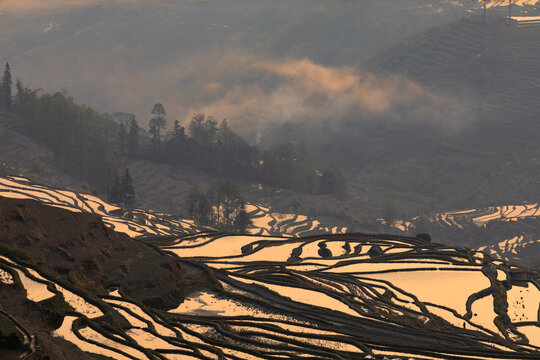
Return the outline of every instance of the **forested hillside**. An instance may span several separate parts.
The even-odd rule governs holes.
[[[488,9],[487,23],[483,21],[482,9],[469,3],[432,2],[431,7],[413,0],[390,5],[379,2],[344,3],[332,8],[325,3],[301,3],[292,10],[277,1],[268,16],[260,8],[240,1],[228,7],[223,18],[214,16],[222,5],[185,4],[164,15],[141,4],[137,11],[114,7],[79,7],[70,14],[43,12],[43,19],[55,19],[42,35],[45,45],[17,42],[11,32],[1,49],[22,62],[13,64],[23,78],[34,84],[38,78],[30,65],[39,58],[52,67],[62,54],[68,63],[58,79],[71,77],[73,64],[84,64],[82,75],[105,58],[111,60],[87,84],[91,88],[101,76],[107,78],[93,94],[125,94],[136,107],[103,105],[116,111],[108,115],[82,110],[57,110],[62,102],[70,102],[66,91],[53,95],[28,90],[29,103],[51,106],[52,114],[73,111],[81,119],[96,118],[104,134],[90,127],[88,135],[97,146],[93,151],[84,142],[76,149],[71,149],[86,125],[71,127],[58,122],[43,131],[29,119],[35,115],[24,114],[27,131],[49,141],[64,168],[72,168],[72,173],[95,176],[97,166],[105,176],[92,187],[109,191],[132,159],[201,170],[215,179],[225,177],[313,194],[329,194],[346,200],[352,212],[383,215],[386,203],[393,199],[394,212],[409,216],[422,211],[489,206],[491,202],[526,201],[535,196],[539,178],[535,143],[537,83],[536,26],[525,22],[506,22],[500,15],[507,12]],[[174,31],[181,36],[149,47],[145,39]],[[348,19],[339,24],[343,38],[330,42],[331,31],[323,32],[338,18]],[[184,17],[192,13],[203,17],[204,28],[195,33]],[[143,81],[119,65],[127,56],[138,64],[135,73],[145,73]],[[358,37],[358,42],[349,41],[371,25],[382,31],[366,33],[386,39],[382,41]],[[115,41],[113,55],[93,53],[92,43],[106,48]],[[514,14],[533,16],[536,10],[530,6],[515,6]],[[130,78],[146,90],[146,96],[135,95]],[[80,95],[81,88],[67,80],[62,85]],[[60,130],[69,135],[65,144],[54,141]],[[134,55],[132,46],[136,35],[144,40]],[[94,151],[96,162],[77,162]],[[289,59],[275,54],[276,49],[288,49]],[[223,57],[207,53],[208,47],[218,48]],[[464,19],[448,23],[470,10],[473,14]],[[307,36],[317,29],[328,37]],[[84,57],[76,50],[78,43],[85,45]],[[146,67],[144,59],[154,59],[153,68]],[[336,48],[321,46],[320,42],[339,44]],[[365,23],[353,20],[355,16],[370,19]],[[178,91],[159,96],[172,87]],[[47,78],[46,86],[57,83]],[[141,34],[140,24],[148,25]],[[28,20],[22,14],[21,25]],[[168,80],[161,82],[164,71]],[[228,18],[233,26],[223,23]]]
[[[6,63],[1,84],[2,106],[5,116],[27,135],[50,148],[59,169],[87,182],[113,200],[132,207],[135,194],[126,164],[132,159],[141,159],[158,164],[165,163],[175,167],[190,166],[201,170],[215,177],[233,178],[247,183],[254,182],[316,194],[331,194],[342,199],[346,191],[346,182],[338,165],[331,160],[319,170],[312,164],[306,151],[295,147],[289,143],[276,143],[265,149],[250,145],[229,127],[226,120],[218,122],[215,118],[201,114],[194,115],[187,130],[175,120],[173,131],[166,131],[166,111],[161,103],[155,104],[151,112],[153,116],[146,131],[138,125],[134,115],[126,113],[107,114],[98,112],[89,107],[78,104],[64,93],[47,94],[24,86],[22,80],[18,79],[13,90],[10,66]]]
[[[127,8],[116,2],[82,1],[63,7],[51,6],[34,13],[0,8],[6,15],[0,25],[0,62],[10,61],[32,85],[52,92],[65,88],[78,100],[106,112],[128,111],[147,121],[148,111],[158,99],[181,122],[186,123],[196,111],[237,121],[229,114],[212,110],[223,98],[225,105],[231,104],[226,95],[253,78],[245,72],[260,61],[293,58],[306,58],[326,66],[352,66],[420,31],[462,17],[464,9],[446,1],[435,0],[431,7],[423,0],[365,0],[361,1],[297,0],[293,5],[287,0],[264,1],[234,0],[187,1],[161,2],[158,8],[150,1],[138,1]],[[228,106],[219,106],[224,111]]]

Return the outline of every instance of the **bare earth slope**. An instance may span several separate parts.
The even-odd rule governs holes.
[[[100,216],[92,214],[80,214],[62,209],[44,206],[32,200],[0,198],[0,230],[3,245],[23,249],[33,260],[59,277],[79,282],[87,289],[104,292],[107,287],[120,286],[131,297],[154,307],[175,308],[189,290],[186,284],[192,283],[191,274],[182,269],[177,260],[121,233],[116,232],[106,227]]]

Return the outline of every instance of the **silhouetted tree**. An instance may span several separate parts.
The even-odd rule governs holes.
[[[24,105],[24,101],[26,94],[27,90],[24,86],[22,82],[19,78],[17,78],[16,83],[16,89],[15,104],[16,111],[18,111],[20,107]]]
[[[228,149],[232,148],[234,145],[234,134],[230,128],[229,127],[226,119],[223,119],[220,123],[218,129],[218,139],[223,148]]]
[[[204,225],[208,223],[208,216],[210,211],[206,197],[206,196],[197,186],[193,186],[188,195],[188,212],[190,216],[195,222],[199,224]]]
[[[238,212],[234,221],[234,226],[236,230],[240,233],[246,233],[248,227],[250,227],[253,223],[248,214],[245,208],[245,203],[243,200],[240,204],[240,208]]]
[[[153,146],[154,154],[156,154],[161,142],[161,130],[165,127],[166,123],[165,117],[165,109],[161,103],[156,103],[152,109],[151,114],[156,115],[150,121],[149,125],[150,127],[150,132],[153,136]]]
[[[2,78],[1,89],[1,104],[3,109],[8,111],[12,111],[12,78],[11,71],[9,63],[6,62],[5,67]]]
[[[199,146],[202,142],[203,128],[203,123],[205,120],[205,115],[200,113],[198,113],[193,116],[191,121],[189,125],[189,130],[191,138],[195,146]]]
[[[129,172],[129,168],[126,168],[122,179],[121,187],[122,191],[123,201],[126,206],[126,207],[131,208],[133,207],[135,199],[135,193],[133,185],[133,181],[131,176]]]
[[[169,153],[172,159],[172,163],[178,163],[183,160],[185,160],[186,155],[184,153],[186,149],[186,139],[185,128],[181,126],[178,120],[175,120],[174,122],[172,134],[170,139],[168,143],[169,147]]]
[[[243,232],[251,223],[248,215],[245,211],[245,204],[239,188],[237,184],[230,180],[222,179],[211,185],[205,195],[196,185],[189,191],[187,204],[190,217],[200,224],[204,225],[208,224],[226,231],[231,231],[235,230]]]
[[[130,121],[128,134],[127,137],[127,143],[128,153],[130,156],[134,156],[137,152],[139,143],[139,127],[136,120],[135,116],[133,116]]]
[[[126,153],[127,143],[127,131],[125,126],[123,122],[121,122],[119,128],[118,133],[119,149],[122,155]]]
[[[243,201],[238,186],[232,180],[220,180],[217,185],[217,196],[218,202],[217,207],[218,219],[221,219],[220,223],[225,226],[226,229],[231,229],[235,215],[238,212]]]
[[[185,139],[185,131],[184,127],[181,126],[178,120],[176,120],[174,121],[173,132],[173,139],[176,140],[180,140],[184,141]]]
[[[135,200],[135,194],[132,177],[129,172],[129,168],[126,168],[123,174],[121,179],[116,175],[115,180],[110,192],[109,198],[112,202],[123,205],[129,209],[133,207]]]
[[[216,119],[209,115],[203,123],[202,132],[202,146],[208,149],[212,148],[215,144],[217,140],[218,129],[217,127],[218,123]]]

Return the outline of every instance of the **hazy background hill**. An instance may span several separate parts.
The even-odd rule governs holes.
[[[0,51],[2,60],[9,60],[31,85],[53,91],[64,88],[77,99],[104,111],[126,111],[135,113],[142,121],[147,120],[152,105],[158,100],[163,102],[171,118],[186,119],[195,111],[210,110],[215,117],[227,117],[232,121],[246,120],[247,115],[238,120],[231,115],[241,115],[229,109],[234,103],[234,91],[244,91],[243,85],[260,87],[261,92],[266,92],[275,80],[276,70],[258,67],[261,62],[278,62],[307,59],[324,67],[356,66],[375,54],[421,31],[463,16],[463,8],[440,1],[430,3],[423,0],[349,1],[320,0],[268,1],[227,0],[223,1],[197,1],[161,2],[157,5],[140,2],[129,6],[116,2],[46,9],[37,13],[5,10],[0,25],[2,36]],[[269,110],[262,109],[256,115],[266,117]],[[282,106],[281,115],[295,110]]]
[[[15,75],[22,77],[26,84],[49,91],[64,89],[77,100],[107,112],[125,111],[136,114],[141,128],[147,129],[153,103],[164,103],[169,130],[175,118],[186,124],[194,113],[200,111],[219,119],[226,118],[232,128],[263,148],[278,140],[304,144],[318,167],[330,156],[335,157],[347,173],[350,192],[346,202],[352,209],[380,217],[386,202],[395,197],[397,211],[412,215],[425,211],[482,206],[509,201],[536,201],[539,176],[537,168],[540,156],[535,147],[539,64],[535,63],[538,28],[510,26],[501,18],[507,9],[491,9],[484,24],[477,1],[416,0],[356,1],[319,0],[311,1],[231,1],[129,2],[80,1],[70,6],[59,0],[32,11],[20,9],[31,2],[1,2],[0,57],[11,62]],[[513,14],[534,15],[539,11],[533,6],[516,6]]]

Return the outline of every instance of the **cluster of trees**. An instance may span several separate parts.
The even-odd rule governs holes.
[[[249,144],[246,140],[232,130],[225,119],[220,121],[203,114],[195,114],[186,129],[176,120],[171,131],[165,131],[167,125],[165,108],[158,102],[151,111],[148,131],[140,128],[134,115],[126,113],[105,114],[99,113],[87,106],[78,104],[63,92],[50,94],[24,86],[21,80],[17,79],[14,87],[10,66],[6,63],[0,83],[0,109],[17,115],[28,135],[41,142],[53,151],[57,164],[72,176],[83,179],[93,187],[107,193],[112,201],[132,207],[135,197],[132,181],[127,168],[120,178],[117,174],[127,158],[142,158],[156,162],[193,166],[219,177],[238,179],[306,192],[332,195],[338,198],[345,198],[346,184],[344,176],[335,160],[329,160],[323,169],[317,169],[312,163],[306,150],[288,143],[277,143],[264,150]],[[236,186],[230,182],[220,182],[211,188],[206,195],[194,188],[190,202],[193,217],[201,224],[222,224],[224,229],[234,229],[242,231],[250,224],[243,207],[243,200]]]
[[[75,103],[73,99],[60,92],[53,94],[42,94],[39,89],[33,90],[23,85],[19,78],[16,82],[16,93],[12,97],[11,90],[12,86],[10,68],[6,63],[1,85],[2,109],[17,114],[23,127],[30,136],[44,144],[53,151],[57,164],[67,172],[74,176],[85,180],[93,186],[103,189],[110,188],[111,179],[117,171],[119,165],[118,152],[118,144],[110,135],[117,131],[118,126],[107,114],[101,114],[86,106]]]
[[[11,71],[9,63],[6,63],[4,71],[1,79],[0,88],[0,108],[6,111],[12,111],[12,80]],[[17,85],[19,86],[19,82]]]
[[[140,137],[140,129],[134,115],[126,113],[115,113],[111,116],[119,122],[118,139],[118,145],[121,155],[129,157],[134,157],[138,153]]]
[[[266,149],[260,149],[256,146],[248,144],[246,140],[232,130],[225,119],[219,121],[211,116],[196,113],[192,118],[187,129],[180,125],[179,120],[174,121],[173,129],[170,133],[163,130],[166,126],[165,109],[161,103],[156,103],[151,112],[154,116],[150,121],[148,130],[151,146],[141,147],[142,140],[138,136],[139,128],[132,114],[128,124],[129,114],[122,115],[123,121],[119,131],[120,147],[125,155],[145,157],[152,160],[180,165],[190,165],[217,176],[261,183],[277,187],[292,189],[308,193],[329,194],[341,199],[346,196],[346,182],[340,167],[334,159],[329,159],[321,171],[313,165],[306,150],[289,143],[277,143]]]
[[[206,193],[202,192],[197,186],[194,186],[189,193],[188,200],[189,215],[197,224],[216,227],[224,231],[236,231],[241,233],[245,233],[247,229],[252,223],[245,208],[245,202],[238,186],[232,180],[221,180],[211,186]]]
[[[129,172],[129,168],[126,168],[121,180],[119,176],[116,176],[114,184],[111,189],[109,197],[109,200],[115,203],[119,204],[123,204],[127,209],[132,209],[135,201],[135,193],[133,185],[133,181]]]

